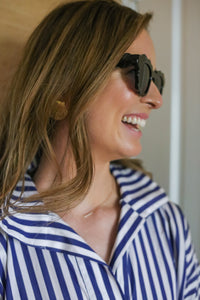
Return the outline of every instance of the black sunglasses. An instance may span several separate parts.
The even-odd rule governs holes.
[[[128,69],[126,75],[130,78],[132,83],[131,85],[135,92],[140,96],[145,96],[148,92],[151,83],[151,79],[154,82],[158,89],[160,93],[161,94],[162,94],[165,81],[164,75],[161,71],[153,70],[151,62],[144,54],[140,55],[125,53],[120,60],[116,67],[122,68],[123,69],[127,68]]]

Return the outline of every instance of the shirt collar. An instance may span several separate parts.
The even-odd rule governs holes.
[[[111,172],[115,178],[120,188],[121,201],[122,205],[128,205],[131,209],[139,214],[142,218],[146,218],[150,215],[156,210],[168,201],[165,191],[156,183],[152,181],[150,177],[139,171],[134,170],[118,165],[111,165]]]
[[[111,257],[110,265],[115,273],[122,257],[141,229],[146,221],[146,219],[167,202],[168,202],[168,198],[165,193],[163,189],[161,188],[145,174],[139,171],[135,171],[118,165],[111,165],[111,172],[115,178],[120,188],[121,202],[121,214],[117,237],[115,243]]]
[[[130,243],[134,238],[142,227],[147,217],[169,200],[163,190],[147,176],[140,172],[125,168],[118,165],[111,165],[110,169],[120,189],[120,193],[121,197],[120,202],[122,207],[119,225],[118,233],[111,257],[110,265],[114,268],[116,268],[122,255],[123,255]],[[13,237],[28,245],[57,251],[66,252],[79,256],[83,256],[103,264],[105,263],[88,245],[81,237],[56,214],[52,213],[44,214],[23,213],[17,212],[16,214],[8,216],[1,222],[1,226],[8,235]],[[38,192],[30,176],[26,173],[25,180],[25,189],[20,199],[30,196]],[[20,196],[22,189],[22,180],[17,185],[13,193],[12,200],[16,201]]]

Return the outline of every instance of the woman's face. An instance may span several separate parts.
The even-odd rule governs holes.
[[[136,126],[131,125],[123,121],[131,117],[133,119],[134,117],[138,118],[144,123],[149,117],[151,110],[160,108],[162,104],[162,97],[152,80],[148,93],[143,97],[137,95],[130,87],[123,76],[122,69],[117,68],[112,74],[106,85],[98,94],[88,110],[88,114],[87,123],[91,147],[92,153],[95,160],[108,161],[135,156],[137,156],[141,151],[141,138],[142,134],[141,129]],[[134,42],[130,46],[125,53],[136,54],[145,54],[151,62],[154,70],[155,68],[155,52],[152,40],[146,30],[143,30]]]

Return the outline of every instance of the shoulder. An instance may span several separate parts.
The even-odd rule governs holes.
[[[173,242],[173,247],[176,248],[176,251],[181,251],[183,254],[183,251],[187,254],[192,245],[191,233],[189,224],[180,206],[170,201],[168,201],[156,211],[154,217],[158,225],[158,227],[160,226],[165,229],[168,234],[169,239]],[[162,222],[162,227],[161,225]]]
[[[188,223],[180,206],[168,200],[163,206],[158,209],[157,214],[160,215],[165,222],[168,223],[171,231],[175,235],[179,232],[177,231],[182,231],[182,232],[184,235],[186,237],[189,227]]]
[[[187,256],[191,258],[191,255],[194,255],[195,253],[192,240],[190,228],[188,221],[185,216],[181,208],[176,204],[169,201],[161,207],[155,212],[155,217],[154,215],[155,220],[157,220],[158,227],[160,227],[164,228],[164,229],[167,234],[168,238],[172,245],[173,250],[176,254],[184,255],[187,260]]]
[[[153,222],[155,227],[159,230],[163,230],[166,232],[168,240],[175,244],[178,248],[178,244],[187,247],[189,246],[184,243],[188,243],[190,236],[190,230],[189,225],[187,221],[181,208],[177,205],[169,200],[169,199],[163,188],[161,187],[147,175],[141,171],[128,168],[119,164],[111,164],[111,171],[115,178],[120,188],[121,195],[125,202],[127,203],[145,219],[149,223]]]
[[[158,215],[162,215],[163,228],[165,228],[166,235],[168,239],[168,245],[172,254],[174,258],[174,263],[178,276],[178,283],[181,294],[184,299],[200,299],[200,265],[195,250],[192,240],[190,228],[187,220],[184,214],[179,206],[171,202],[168,202],[155,213]]]
[[[3,287],[5,280],[6,275],[7,257],[7,242],[8,238],[7,234],[3,231],[1,227],[1,222],[0,225],[0,299],[3,292]]]
[[[164,241],[163,243],[167,244],[170,250],[172,255],[177,259],[184,261],[186,255],[190,248],[192,244],[190,230],[189,225],[185,216],[181,208],[176,204],[168,200],[168,201],[157,209],[149,218],[150,219],[146,221],[150,223],[152,222],[154,225],[160,238]]]

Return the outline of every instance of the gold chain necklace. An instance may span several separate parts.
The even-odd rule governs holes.
[[[107,202],[113,192],[113,187],[110,192],[104,201],[103,201],[97,206],[85,214],[84,213],[83,218],[87,218],[94,214],[97,209],[102,206],[103,206],[104,203]]]

